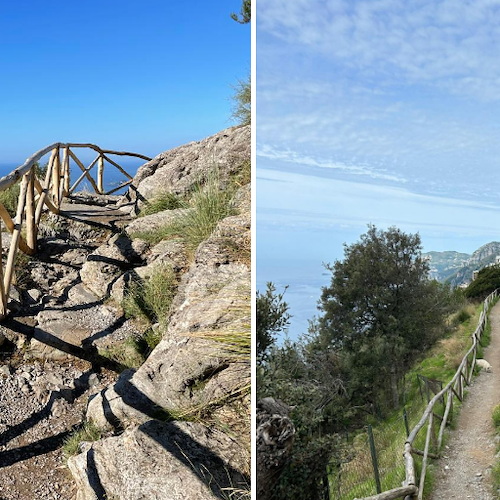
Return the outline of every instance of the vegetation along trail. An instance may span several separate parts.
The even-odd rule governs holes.
[[[474,380],[470,388],[470,392],[463,405],[459,418],[456,430],[452,431],[448,445],[444,448],[442,457],[437,464],[438,470],[436,476],[432,500],[460,499],[492,500],[498,496],[493,492],[491,470],[495,462],[496,446],[492,416],[493,409],[500,401],[500,303],[492,308],[489,316],[491,327],[491,342],[484,352],[484,357],[492,366],[491,373],[484,371]]]

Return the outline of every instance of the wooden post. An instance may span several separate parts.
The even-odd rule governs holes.
[[[36,252],[37,232],[37,228],[35,220],[34,192],[34,172],[32,168],[31,171],[27,174],[28,178],[26,201],[26,240],[27,244],[33,252]]]
[[[60,176],[60,166],[59,149],[57,149],[54,161],[54,165],[52,171],[53,176],[52,179],[52,186],[53,204],[59,208],[59,198]]]
[[[21,235],[21,229],[24,210],[26,201],[26,197],[28,182],[27,176],[25,175],[22,180],[15,221],[15,228],[12,234],[12,236],[5,270],[4,283],[5,295],[8,300],[14,269],[15,260],[17,253],[19,240]]]
[[[422,461],[422,467],[419,485],[418,500],[423,500],[423,492],[427,465],[428,453],[430,442],[430,438],[432,430],[432,423],[433,415],[431,411],[428,418],[428,425],[425,446],[424,451],[424,455]]]
[[[103,182],[104,164],[104,156],[100,155],[98,163],[98,173],[97,182],[98,190],[99,194],[104,194]]]
[[[64,150],[64,187],[63,196],[68,196],[70,187],[70,175],[69,154],[69,147],[65,147]]]
[[[3,277],[3,257],[2,234],[2,226],[0,221],[0,316],[3,317],[7,314],[7,302],[5,294],[4,284]]]

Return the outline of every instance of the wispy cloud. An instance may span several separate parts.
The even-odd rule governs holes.
[[[500,61],[497,50],[500,43],[500,0],[479,0],[472,2],[465,0],[418,0],[414,2],[406,2],[399,0],[367,0],[363,1],[341,0],[295,0],[291,2],[284,0],[275,0],[259,3],[259,29],[272,35],[285,43],[311,50],[327,59],[340,62],[354,74],[360,73],[389,85],[405,83],[437,86],[455,93],[472,95],[478,99],[500,100]]]
[[[405,183],[406,179],[402,177],[377,170],[367,165],[363,165],[349,164],[319,159],[310,156],[306,156],[291,150],[280,150],[268,145],[264,145],[257,150],[257,155],[263,158],[289,163],[304,167],[314,167],[324,169],[341,171],[352,175],[368,177],[374,179],[381,179],[401,183]]]

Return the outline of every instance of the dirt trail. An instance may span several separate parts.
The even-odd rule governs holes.
[[[498,494],[494,494],[491,478],[491,469],[496,460],[495,455],[498,441],[495,436],[492,420],[492,410],[500,401],[500,301],[491,311],[489,316],[492,330],[491,342],[484,352],[484,357],[492,366],[492,372],[488,373],[483,371],[474,379],[460,414],[456,430],[452,431],[448,444],[443,450],[442,457],[436,464],[437,470],[434,490],[430,500],[459,499],[490,500],[498,499]]]

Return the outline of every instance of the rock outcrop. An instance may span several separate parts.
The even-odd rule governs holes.
[[[164,192],[170,192],[176,194],[185,194],[198,182],[203,182],[214,168],[218,169],[222,186],[228,182],[230,176],[241,170],[243,162],[250,162],[251,141],[250,126],[243,126],[230,128],[197,142],[193,142],[162,153],[147,163],[140,167],[128,192],[119,203],[122,210],[137,212],[145,201],[149,200]]]
[[[78,500],[105,498],[142,499],[223,498],[228,488],[242,492],[249,489],[250,408],[249,403],[250,371],[249,346],[251,317],[250,294],[250,187],[247,183],[236,190],[234,197],[234,214],[221,220],[209,238],[202,242],[193,253],[187,252],[181,238],[166,239],[154,245],[140,238],[142,232],[153,230],[183,215],[185,209],[169,210],[134,220],[124,227],[123,232],[108,239],[89,254],[80,272],[82,285],[98,302],[109,296],[118,304],[126,294],[131,281],[153,275],[158,264],[170,266],[178,280],[178,287],[161,340],[138,370],[125,370],[115,383],[103,389],[89,401],[86,418],[113,435],[95,443],[85,445],[82,453],[70,459],[68,464],[78,486]],[[203,182],[216,165],[219,171],[220,189],[234,188],[234,179],[250,159],[250,127],[234,127],[196,143],[191,143],[161,154],[140,168],[128,193],[118,202],[121,209],[136,213],[143,203],[163,192],[186,195],[195,183]],[[40,317],[45,327],[60,330],[65,320],[52,311]],[[85,342],[77,337],[74,342]]]

